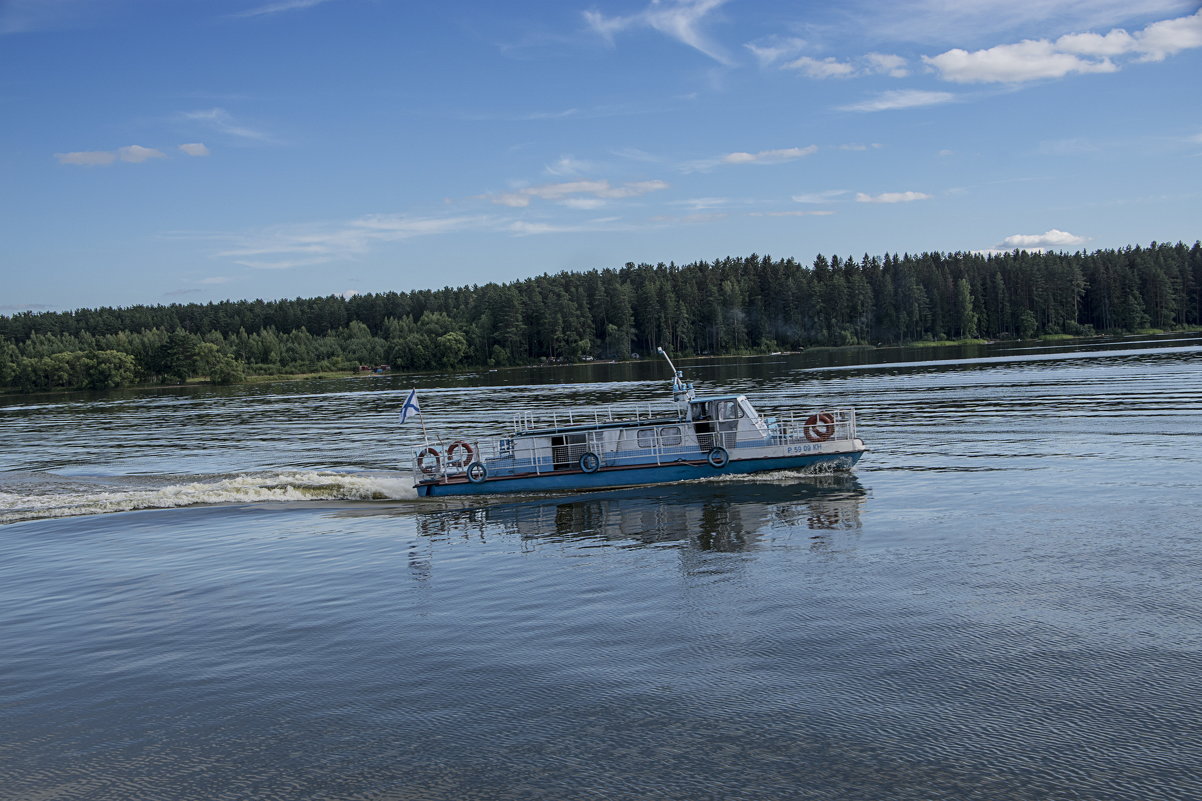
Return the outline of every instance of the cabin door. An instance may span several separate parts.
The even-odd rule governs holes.
[[[587,443],[585,434],[554,435],[551,439],[552,449],[553,469],[558,470],[577,468],[580,457],[587,451]]]

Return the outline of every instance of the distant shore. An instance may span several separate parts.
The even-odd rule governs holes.
[[[1037,343],[1065,344],[1113,339],[1134,336],[1155,336],[1202,333],[1202,329],[1190,328],[1179,330],[1145,329],[1124,334],[1081,336],[1050,334],[1029,340],[1016,339],[992,340],[973,338],[950,340],[923,340],[890,344],[860,344],[837,346],[815,346],[795,351],[679,355],[677,361],[701,359],[727,359],[808,353],[919,348],[925,349],[982,345]],[[383,372],[353,370],[332,370],[292,373],[247,374],[243,380],[221,386],[249,385],[288,381],[383,377],[395,375],[419,376],[444,374],[448,372],[513,370],[540,367],[579,367],[591,365],[626,364],[646,361],[650,356],[636,359],[611,359],[588,361],[542,362],[517,365],[494,366],[490,365],[460,365],[452,370],[416,371],[399,370]],[[219,386],[204,376],[199,376],[182,383],[167,384],[151,383],[128,384],[118,389],[165,389],[204,386]],[[0,396],[24,396],[66,395],[110,391],[99,390],[61,389],[30,393],[7,387],[0,389]]]

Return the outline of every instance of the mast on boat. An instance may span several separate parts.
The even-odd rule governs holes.
[[[676,369],[670,357],[662,347],[657,347],[657,352],[664,357],[673,373],[673,378],[672,389],[674,402],[679,403],[687,403],[693,400],[696,395],[693,384],[690,382],[686,383],[683,379],[683,372]]]

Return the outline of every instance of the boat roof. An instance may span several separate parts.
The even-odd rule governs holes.
[[[742,400],[746,399],[746,396],[742,394],[729,394],[725,395],[716,395],[698,396],[689,402],[693,403],[722,400]]]
[[[580,433],[605,429],[632,428],[641,428],[665,425],[678,425],[686,421],[682,416],[648,419],[612,421],[520,430],[514,432],[513,436],[543,436],[570,433]]]

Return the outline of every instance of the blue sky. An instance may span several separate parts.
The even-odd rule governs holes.
[[[948,0],[809,2],[762,0],[603,0],[489,3],[472,0],[420,3],[385,0],[0,0],[0,311],[345,294],[506,281],[548,272],[765,253],[809,262],[816,255],[1027,248],[1090,249],[1200,238],[1202,230],[1202,13],[1197,2],[1164,0]]]

